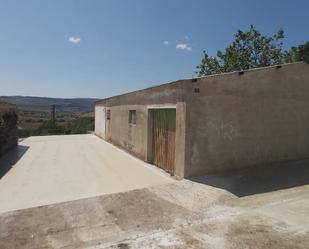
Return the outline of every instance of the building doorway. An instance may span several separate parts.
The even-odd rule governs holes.
[[[152,136],[151,137],[152,143],[151,145],[152,149],[151,162],[155,165],[164,170],[172,175],[174,174],[175,150],[175,143],[176,121],[176,109],[175,108],[171,109],[154,109],[150,110],[151,118],[151,128],[150,126]]]

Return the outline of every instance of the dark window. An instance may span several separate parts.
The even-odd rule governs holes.
[[[194,92],[197,93],[201,92],[200,91],[200,89],[198,88],[194,88]]]
[[[129,113],[129,124],[136,124],[136,110],[130,110]]]
[[[111,114],[110,110],[107,110],[106,116],[107,120],[110,120],[111,118]]]

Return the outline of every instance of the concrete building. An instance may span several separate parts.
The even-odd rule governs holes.
[[[284,65],[210,76],[192,79],[182,80],[97,101],[95,109],[95,133],[104,139],[126,150],[143,160],[156,165],[179,178],[200,175],[280,161],[305,158],[309,157],[309,65],[304,62]]]
[[[1,156],[8,151],[17,145],[17,121],[16,106],[12,104],[6,102],[0,101],[0,156]]]

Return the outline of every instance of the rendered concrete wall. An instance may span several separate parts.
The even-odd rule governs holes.
[[[16,106],[5,102],[0,101],[0,156],[1,156],[11,149],[17,145],[17,121]]]
[[[185,118],[185,106],[183,102],[183,81],[176,82],[135,92],[114,97],[97,102],[96,106],[102,105],[106,105],[106,111],[110,110],[110,120],[106,120],[106,135],[105,139],[121,147],[145,161],[150,162],[151,148],[149,129],[149,110],[153,108],[159,108],[172,107],[176,108],[176,131],[178,135],[176,141],[175,175],[180,178],[182,178],[184,173],[184,158],[185,138],[185,127],[182,123]],[[129,124],[129,110],[136,110],[137,118],[136,124]]]
[[[96,106],[95,107],[95,134],[100,137],[104,139],[105,139],[105,131],[106,121],[105,123],[106,117],[105,118],[106,113],[105,106],[98,105]]]
[[[106,140],[110,141],[124,148],[130,152],[134,154],[143,160],[147,162],[147,133],[148,121],[147,123],[148,115],[146,106],[134,105],[124,105],[119,106],[111,106],[107,108],[110,110],[111,119],[107,121],[106,131],[107,130],[106,136]],[[129,110],[136,110],[137,119],[136,124],[129,124],[128,121],[129,114]]]
[[[204,77],[197,79],[183,80],[98,101],[96,105],[105,105],[107,110],[111,110],[111,120],[106,120],[106,140],[118,145],[145,161],[150,161],[151,147],[149,136],[149,119],[148,112],[149,108],[172,105],[176,106],[176,146],[175,173],[179,178],[206,174],[263,164],[278,161],[305,158],[309,157],[309,65],[305,63],[296,63],[276,67],[272,67],[250,70],[240,74],[238,72]],[[137,125],[128,125],[128,116],[129,110],[137,110]]]
[[[195,83],[187,84],[186,94],[187,116],[187,141],[186,145],[187,155],[185,176],[192,176],[199,175],[284,160],[305,158],[309,157],[309,65],[304,63],[298,63],[283,66],[279,68],[273,67],[248,71],[241,75],[235,73],[201,78]],[[194,88],[199,88],[199,93],[194,93]]]

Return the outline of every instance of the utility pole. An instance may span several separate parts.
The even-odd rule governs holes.
[[[51,108],[51,119],[54,124],[55,122],[55,105],[52,105]]]

